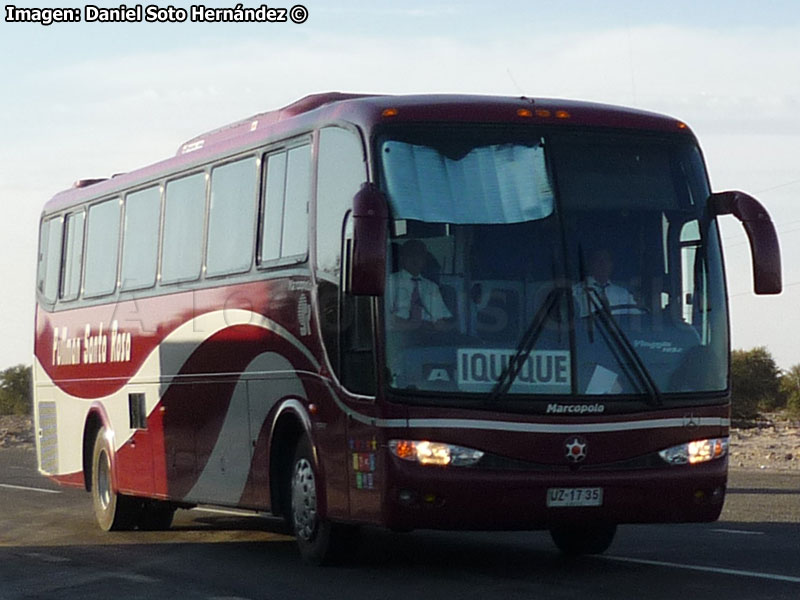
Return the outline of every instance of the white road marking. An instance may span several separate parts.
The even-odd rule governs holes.
[[[4,488],[16,490],[26,491],[30,491],[43,493],[56,494],[60,494],[62,491],[22,486],[15,485],[9,484],[0,484],[0,488]]]
[[[775,581],[779,581],[800,584],[800,577],[796,577],[751,571],[724,568],[685,564],[662,561],[611,556],[598,556],[602,559],[615,562],[646,565],[712,573],[754,578]]]
[[[31,552],[33,553],[25,553],[25,556],[37,559],[45,562],[52,563],[59,563],[70,562],[70,559],[65,557],[52,555],[48,554]]]
[[[748,530],[726,529],[720,528],[710,530],[713,532],[730,534],[741,535],[765,535],[765,532]]]
[[[112,577],[135,583],[156,583],[160,581],[159,579],[144,575],[131,573],[114,573]]]

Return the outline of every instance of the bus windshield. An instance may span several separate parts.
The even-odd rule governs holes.
[[[709,190],[703,162],[694,140],[687,136],[572,130],[560,131],[450,125],[446,127],[397,127],[377,139],[382,184],[392,210],[388,278],[383,304],[388,382],[394,390],[497,397],[499,390],[514,397],[615,395],[657,401],[670,395],[722,391],[726,389],[728,331],[722,263],[716,223],[705,208]]]

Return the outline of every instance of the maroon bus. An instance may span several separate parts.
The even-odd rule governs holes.
[[[730,213],[742,221],[751,243],[756,294],[774,294],[781,290],[779,246],[773,225],[760,203],[741,192],[711,193],[701,151],[689,127],[674,118],[628,109],[573,101],[452,95],[389,96],[330,93],[316,95],[191,139],[170,159],[109,179],[80,181],[45,204],[40,226],[35,347],[35,412],[39,470],[61,483],[90,490],[98,523],[104,530],[168,528],[176,509],[208,504],[269,512],[290,522],[304,558],[315,563],[338,557],[364,523],[396,529],[549,529],[558,548],[567,553],[602,553],[610,544],[619,523],[710,522],[719,516],[726,490],[730,397],[727,299],[717,216]]]

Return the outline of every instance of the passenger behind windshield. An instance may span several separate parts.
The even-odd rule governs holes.
[[[597,312],[598,308],[589,296],[593,293],[597,294],[593,297],[599,300],[610,314],[638,314],[642,312],[638,305],[634,296],[627,288],[612,281],[611,277],[614,270],[614,260],[610,251],[606,248],[597,248],[590,252],[586,264],[586,276],[583,282],[573,285],[573,295],[578,306],[578,316],[587,318],[592,312]]]
[[[390,275],[387,301],[391,318],[391,327],[395,329],[407,330],[433,327],[453,318],[443,299],[438,285],[422,274],[430,258],[427,248],[421,240],[413,239],[404,243],[399,252],[399,271]]]

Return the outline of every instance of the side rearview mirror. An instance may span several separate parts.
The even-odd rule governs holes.
[[[374,184],[364,183],[354,197],[352,215],[352,237],[346,241],[348,260],[346,289],[351,295],[374,296],[383,295],[385,286],[388,225],[388,205],[386,197]]]
[[[782,290],[782,282],[780,248],[776,230],[768,213],[760,202],[747,194],[737,191],[727,191],[712,194],[709,199],[709,207],[714,215],[732,214],[742,223],[750,243],[754,281],[754,290],[756,294],[779,294]]]

